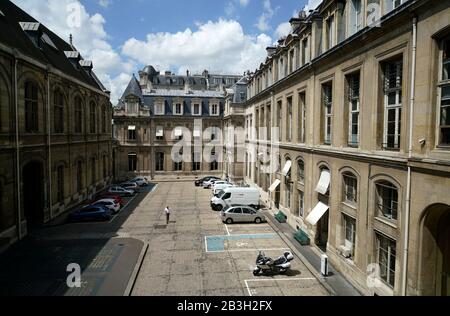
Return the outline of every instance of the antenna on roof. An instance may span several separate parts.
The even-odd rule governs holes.
[[[71,33],[69,37],[70,45],[73,49],[73,36]]]

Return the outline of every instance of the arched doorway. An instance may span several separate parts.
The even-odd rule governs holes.
[[[27,225],[29,229],[43,224],[44,216],[44,182],[43,175],[44,175],[42,163],[34,161],[27,164],[23,169],[23,196],[24,214],[27,221]]]
[[[427,296],[450,296],[450,206],[441,204],[430,207],[426,210],[422,225],[422,241],[420,257],[421,258],[420,281],[420,294]]]

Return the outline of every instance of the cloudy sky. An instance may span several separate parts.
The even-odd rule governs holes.
[[[114,105],[128,83],[133,73],[137,73],[145,65],[154,65],[159,71],[170,70],[176,73],[185,73],[188,69],[192,72],[200,72],[204,69],[229,74],[241,74],[247,70],[254,70],[266,56],[265,48],[290,31],[288,20],[300,10],[315,8],[321,1],[317,0],[154,0],[11,0],[64,39],[68,40],[69,34],[73,34],[74,44],[86,59],[93,60],[95,71],[102,81],[112,92],[111,100]]]

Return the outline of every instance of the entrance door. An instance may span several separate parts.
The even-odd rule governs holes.
[[[318,223],[317,228],[317,235],[316,244],[322,251],[326,252],[328,240],[329,230],[329,211],[327,211],[323,216]]]
[[[36,162],[32,162],[23,167],[23,190],[24,212],[28,227],[30,229],[43,224],[44,216],[43,206],[44,200],[44,189],[43,168],[42,163]]]

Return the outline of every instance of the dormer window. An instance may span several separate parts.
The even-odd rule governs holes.
[[[219,105],[217,104],[211,104],[210,109],[210,115],[213,116],[219,116]]]
[[[200,116],[202,114],[201,111],[201,105],[198,103],[194,103],[192,107],[192,114],[195,116]]]
[[[155,105],[155,115],[165,115],[164,102],[157,102]]]
[[[19,22],[20,25],[22,29],[28,36],[34,44],[36,47],[41,48],[40,41],[40,40],[42,33],[41,28],[41,24],[37,22]]]
[[[175,103],[174,106],[174,114],[177,115],[183,115],[183,104],[181,103]]]
[[[351,0],[350,11],[350,17],[349,24],[350,22],[349,29],[349,34],[350,36],[356,33],[362,29],[362,1],[360,0]]]

